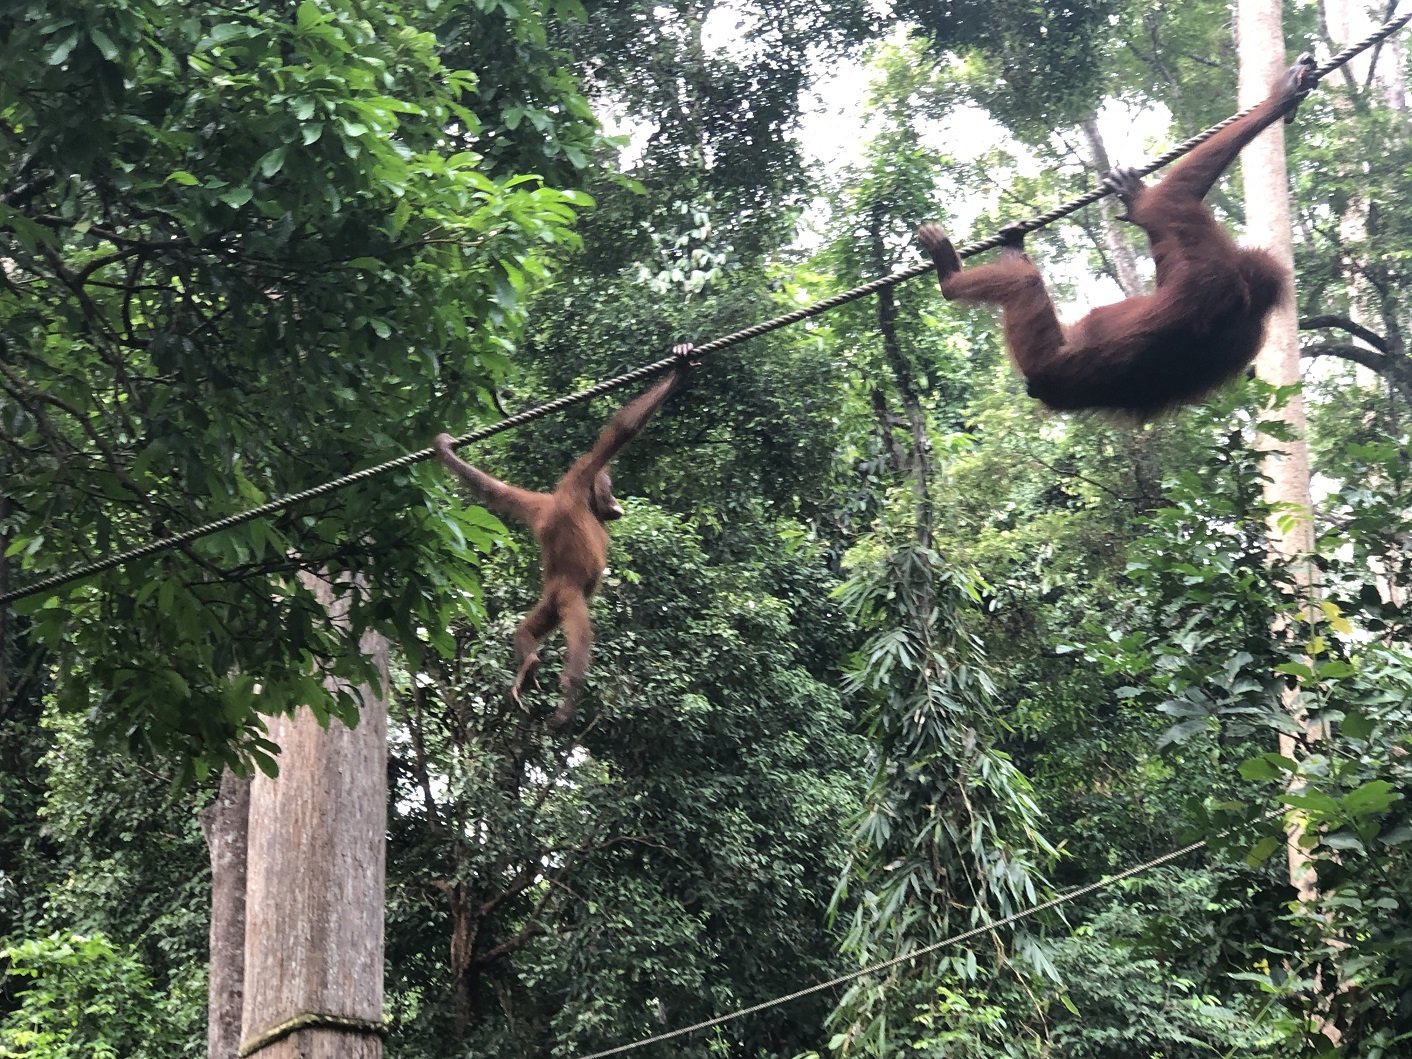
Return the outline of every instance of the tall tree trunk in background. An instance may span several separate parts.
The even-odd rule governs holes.
[[[1294,438],[1286,443],[1266,436],[1262,441],[1270,453],[1264,461],[1266,499],[1279,507],[1268,528],[1273,550],[1291,562],[1299,587],[1312,609],[1317,575],[1312,563],[1315,541],[1305,406],[1302,394],[1294,394],[1279,413]],[[1293,272],[1292,228],[1282,123],[1274,123],[1242,152],[1242,174],[1247,240],[1271,252]],[[1238,0],[1236,29],[1239,59],[1239,105],[1242,109],[1265,99],[1273,83],[1290,64],[1283,37],[1282,0]],[[1271,383],[1286,387],[1301,380],[1296,308],[1292,301],[1271,313],[1263,346],[1256,360],[1257,375]],[[1296,814],[1287,826],[1288,875],[1302,902],[1312,910],[1319,897],[1314,869],[1299,843],[1303,825]],[[1294,691],[1285,692],[1285,704],[1310,742],[1323,738],[1322,726],[1309,720],[1298,708]],[[1297,756],[1295,737],[1283,733],[1279,738],[1280,753],[1293,759]],[[1338,1030],[1325,1022],[1323,1032],[1337,1044]]]
[[[360,722],[353,730],[333,719],[325,730],[308,710],[270,721],[270,737],[281,746],[279,777],[256,776],[251,793],[244,1019],[245,1047],[268,1040],[255,1054],[261,1059],[380,1059],[383,992],[386,802],[387,640],[371,632],[362,638],[362,653],[375,660],[381,673],[378,687],[360,687]],[[306,575],[304,581],[336,618],[347,609],[328,583]]]
[[[208,1059],[236,1059],[241,1040],[244,983],[247,852],[251,780],[227,770],[223,773],[217,798],[198,814],[211,861],[212,887],[209,934],[208,1015]]]
[[[879,291],[877,297],[877,322],[885,357],[891,371],[910,429],[911,440],[903,469],[911,479],[915,501],[916,536],[923,547],[930,547],[932,536],[932,504],[929,489],[931,468],[929,436],[925,411],[913,377],[913,370],[903,354],[897,323],[897,311],[893,288],[888,286]],[[887,252],[883,233],[886,222],[886,211],[882,202],[874,201],[870,213],[869,237],[874,276],[887,275],[892,267]],[[890,426],[886,417],[886,404],[879,405],[875,388],[873,405],[882,418],[881,427],[885,438],[890,439]],[[888,440],[889,451],[896,452],[896,445]]]
[[[1276,123],[1259,136],[1242,154],[1242,176],[1246,215],[1246,242],[1268,249],[1288,270],[1293,271],[1292,225],[1282,123]],[[1282,417],[1298,437],[1290,443],[1267,442],[1279,451],[1267,459],[1265,470],[1271,479],[1266,492],[1270,500],[1291,506],[1300,515],[1285,531],[1272,524],[1271,537],[1279,551],[1288,556],[1309,556],[1314,545],[1305,409],[1302,395],[1295,395],[1285,406]],[[1239,107],[1248,107],[1266,98],[1274,81],[1288,68],[1282,28],[1282,0],[1239,0],[1237,22],[1240,74]],[[1296,305],[1287,304],[1270,313],[1264,345],[1255,363],[1260,378],[1284,387],[1301,381]],[[1304,584],[1312,584],[1312,570],[1306,563]]]
[[[1405,88],[1402,75],[1402,48],[1400,35],[1395,35],[1381,45],[1354,57],[1337,72],[1351,90],[1370,82],[1377,85],[1386,103],[1397,110],[1405,106]],[[1370,14],[1365,0],[1325,0],[1320,5],[1321,21],[1331,47],[1336,50],[1360,39],[1381,23]],[[1349,318],[1376,331],[1383,329],[1378,298],[1353,261],[1343,261],[1349,292]],[[1368,198],[1354,196],[1346,205],[1338,227],[1344,245],[1366,246],[1370,219]],[[1360,384],[1390,386],[1390,382],[1369,368],[1355,364],[1354,373]],[[1348,334],[1342,339],[1355,345],[1368,346],[1357,334]],[[1337,97],[1346,109],[1349,105],[1347,98]],[[1366,173],[1370,168],[1365,160],[1362,167]]]
[[[1119,220],[1119,203],[1115,197],[1109,196],[1098,201],[1103,250],[1123,297],[1137,296],[1148,292],[1150,286],[1142,281],[1132,243],[1123,233],[1125,222]],[[1088,165],[1099,181],[1112,170],[1113,165],[1099,126],[1097,116],[1093,115],[1083,120],[1080,127],[1088,150]],[[1152,452],[1156,437],[1151,431],[1126,431],[1121,433],[1119,443],[1136,476],[1140,476],[1143,467],[1152,465]]]
[[[1114,271],[1114,277],[1125,298],[1144,293],[1144,286],[1139,276],[1136,259],[1131,244],[1123,237],[1116,200],[1110,196],[1099,201],[1104,247]],[[1096,116],[1090,116],[1081,123],[1081,129],[1088,148],[1090,166],[1099,179],[1109,173],[1113,167],[1100,131]]]
[[[1378,85],[1387,105],[1400,110],[1406,107],[1406,88],[1403,73],[1403,47],[1401,34],[1394,34],[1391,38],[1353,58],[1340,70],[1340,74],[1350,85],[1368,83],[1371,70],[1373,83]],[[1397,4],[1391,1],[1384,4],[1385,10],[1375,15],[1369,0],[1322,0],[1319,7],[1324,30],[1332,47],[1337,50],[1363,38],[1392,16]]]

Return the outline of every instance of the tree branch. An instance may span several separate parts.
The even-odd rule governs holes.
[[[1349,318],[1335,314],[1322,314],[1300,319],[1298,326],[1300,330],[1311,330],[1329,328],[1337,328],[1359,339],[1385,354],[1389,353],[1389,344],[1385,338]]]
[[[1311,359],[1323,356],[1328,356],[1353,362],[1372,370],[1392,388],[1398,391],[1407,401],[1412,402],[1412,359],[1398,357],[1390,353],[1382,353],[1349,343],[1324,343],[1301,348],[1301,358]]]
[[[1389,354],[1348,343],[1323,343],[1302,347],[1300,357],[1313,359],[1322,356],[1329,356],[1350,361],[1365,367],[1385,377],[1390,375],[1393,362]]]

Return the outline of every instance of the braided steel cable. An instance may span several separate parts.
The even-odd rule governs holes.
[[[0,606],[59,587],[254,520],[434,456],[434,449],[423,448],[304,490],[286,494],[251,508],[31,582],[0,594]],[[845,292],[703,344],[690,351],[692,358],[705,356],[828,312],[842,305],[933,271],[933,264],[926,262],[873,280]],[[484,439],[655,375],[673,366],[679,358],[675,355],[635,369],[585,389],[526,410],[456,438],[457,447]],[[1392,35],[1412,20],[1412,13],[1393,18],[1310,73],[1311,87],[1361,52]],[[1098,186],[1058,207],[1012,225],[1007,231],[1025,233],[1041,229],[1113,193],[1109,188]],[[1183,142],[1135,172],[1144,177],[1180,158],[1255,108],[1247,108]],[[963,259],[1005,245],[1008,236],[999,234],[961,246],[956,252]]]

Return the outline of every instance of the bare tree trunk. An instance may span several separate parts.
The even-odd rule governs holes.
[[[1274,550],[1292,563],[1298,584],[1312,611],[1317,582],[1313,559],[1315,544],[1306,415],[1302,394],[1294,394],[1279,413],[1294,439],[1285,443],[1269,437],[1262,439],[1269,453],[1264,462],[1266,499],[1280,508],[1267,529]],[[1243,152],[1242,173],[1248,239],[1273,253],[1292,273],[1293,267],[1292,229],[1282,123],[1276,122]],[[1266,97],[1271,85],[1288,65],[1282,27],[1282,0],[1238,0],[1237,29],[1240,76],[1239,104],[1243,109]],[[1264,344],[1256,360],[1257,375],[1271,383],[1285,387],[1301,381],[1296,308],[1293,303],[1276,308],[1268,320]],[[1299,843],[1304,828],[1298,815],[1291,815],[1287,830],[1288,876],[1302,903],[1311,909],[1319,899],[1316,876],[1309,858]],[[1285,704],[1309,742],[1323,738],[1322,726],[1312,721],[1297,707],[1294,691],[1285,692]],[[1279,738],[1280,753],[1293,759],[1298,752],[1295,737],[1283,733]],[[1340,1036],[1336,1027],[1324,1020],[1321,1030],[1336,1044]]]
[[[1283,124],[1276,122],[1243,151],[1242,174],[1246,213],[1246,241],[1269,250],[1293,272],[1292,226],[1284,148]],[[1294,505],[1302,514],[1286,532],[1272,525],[1271,536],[1283,555],[1308,557],[1314,546],[1305,409],[1302,396],[1297,395],[1284,407],[1283,418],[1298,436],[1269,459],[1265,469],[1271,480],[1266,492],[1271,500]],[[1239,0],[1237,21],[1240,73],[1240,107],[1250,106],[1267,96],[1272,84],[1289,64],[1285,57],[1282,27],[1282,0]],[[1264,345],[1255,363],[1260,378],[1284,387],[1301,381],[1296,306],[1291,303],[1272,311],[1267,325]],[[1306,584],[1312,584],[1312,570],[1306,569]]]
[[[1366,84],[1370,82],[1378,85],[1385,102],[1392,108],[1400,110],[1406,107],[1406,87],[1403,72],[1403,45],[1401,35],[1396,33],[1391,38],[1351,59],[1339,72],[1351,84]],[[1344,47],[1369,34],[1394,13],[1396,2],[1385,2],[1385,9],[1375,15],[1369,0],[1323,0],[1319,9],[1324,31],[1334,49]]]
[[[925,548],[931,545],[933,508],[929,490],[931,469],[930,444],[925,409],[914,382],[912,368],[904,357],[897,325],[897,312],[893,289],[889,286],[879,290],[877,298],[877,320],[885,357],[891,370],[910,427],[911,441],[907,454],[905,470],[912,479],[917,539]],[[873,202],[870,214],[869,240],[875,275],[883,275],[890,269],[883,236],[884,210],[882,202]],[[888,436],[889,426],[884,419],[882,429]]]
[[[212,890],[209,933],[208,1035],[208,1059],[237,1059],[241,1039],[244,981],[247,860],[250,796],[250,779],[225,770],[216,799],[198,814],[210,857],[212,874]]]
[[[1117,215],[1118,211],[1114,198],[1107,197],[1099,201],[1104,245],[1114,268],[1116,280],[1124,296],[1129,297],[1143,293],[1144,287],[1139,276],[1135,255],[1130,244],[1123,236]],[[1096,116],[1089,116],[1080,125],[1089,150],[1090,165],[1100,178],[1111,171],[1112,165],[1099,129]]]
[[[382,673],[378,687],[361,686],[360,723],[352,730],[335,720],[324,729],[308,710],[270,722],[270,737],[281,746],[279,777],[256,776],[251,791],[243,1052],[265,1059],[380,1059],[383,988],[386,786],[387,641],[369,632],[360,645]],[[329,583],[307,576],[303,579],[336,618],[348,605],[336,599]]]

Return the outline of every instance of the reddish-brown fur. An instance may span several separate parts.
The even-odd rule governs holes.
[[[606,566],[608,538],[606,523],[624,515],[613,494],[607,464],[641,429],[678,384],[691,365],[683,358],[669,375],[619,410],[603,429],[592,449],[573,464],[551,493],[532,492],[509,485],[463,461],[454,453],[452,435],[440,434],[433,443],[441,463],[468,483],[489,509],[527,524],[540,546],[543,575],[543,593],[514,634],[518,670],[509,694],[517,702],[539,665],[538,643],[558,626],[563,626],[566,644],[565,664],[560,680],[562,699],[550,722],[555,729],[569,723],[588,668],[592,643],[588,600],[597,587]],[[682,358],[691,350],[687,344],[673,350]]]
[[[1260,106],[1192,151],[1157,186],[1145,188],[1132,170],[1115,170],[1104,181],[1123,198],[1130,220],[1148,233],[1155,264],[1155,292],[1096,309],[1070,327],[1061,326],[1039,272],[1018,246],[1005,248],[995,262],[963,271],[953,245],[937,225],[922,225],[917,236],[934,261],[945,298],[1000,306],[1006,344],[1032,395],[1056,410],[1105,409],[1146,417],[1197,398],[1243,371],[1259,350],[1268,313],[1289,296],[1290,283],[1284,269],[1264,250],[1239,248],[1213,218],[1201,199],[1248,142],[1295,106],[1309,86],[1313,60],[1304,55]]]

